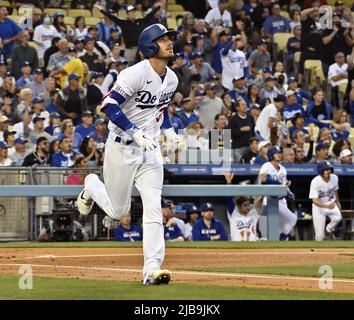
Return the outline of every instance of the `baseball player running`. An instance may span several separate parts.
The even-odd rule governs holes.
[[[319,163],[317,167],[318,175],[311,181],[309,198],[312,199],[312,214],[315,233],[315,240],[322,241],[324,238],[326,230],[330,239],[335,239],[333,233],[336,227],[342,218],[340,210],[341,206],[338,195],[338,176],[333,173],[333,168],[329,162],[325,161]],[[330,221],[325,228],[326,216],[330,217]]]
[[[230,227],[231,241],[258,241],[257,230],[257,225],[261,213],[261,209],[263,197],[258,197],[255,202],[255,206],[251,208],[250,202],[250,198],[246,196],[241,196],[234,202],[231,196],[226,198],[227,204],[227,216],[229,221]],[[227,184],[231,184],[234,174],[228,173],[224,174]]]
[[[284,185],[289,186],[291,182],[287,180],[287,170],[279,163],[282,159],[282,155],[281,150],[277,147],[271,147],[268,151],[268,162],[262,165],[260,172],[260,178],[263,184],[269,184]],[[288,209],[286,199],[285,197],[279,199],[279,221],[280,233],[279,240],[289,240],[290,233],[297,221],[297,217],[293,212]],[[294,195],[288,188],[288,193],[287,198],[294,199]]]
[[[86,177],[83,191],[78,195],[78,208],[81,214],[86,215],[91,211],[94,201],[113,219],[119,219],[129,211],[131,203],[131,192],[134,183],[140,193],[143,204],[143,245],[144,257],[143,280],[144,284],[152,284],[169,283],[171,275],[169,271],[160,269],[164,259],[165,252],[164,231],[161,208],[161,196],[163,180],[163,164],[162,157],[157,139],[160,133],[160,127],[163,129],[168,141],[175,146],[179,143],[179,139],[172,127],[168,114],[167,107],[177,86],[178,80],[173,71],[167,67],[168,60],[173,56],[173,45],[172,38],[176,36],[174,31],[168,31],[162,24],[153,24],[143,30],[139,37],[138,44],[139,48],[146,59],[126,69],[120,73],[113,87],[105,97],[100,110],[105,113],[110,120],[108,125],[109,131],[109,136],[107,140],[103,171],[104,185],[99,179],[97,175],[91,174]]]

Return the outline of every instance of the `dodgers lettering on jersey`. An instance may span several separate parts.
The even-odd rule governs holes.
[[[163,81],[160,76],[156,73],[147,59],[146,59],[124,70],[119,74],[115,83],[111,91],[115,91],[125,98],[125,101],[119,106],[129,120],[136,125],[139,129],[143,129],[150,136],[156,138],[160,135],[160,127],[163,121],[163,112],[170,102],[177,87],[178,81],[177,77],[173,71],[167,67],[167,71]],[[130,136],[110,121],[108,127],[110,131],[124,139],[131,140]]]
[[[338,184],[338,176],[333,174],[331,174],[328,182],[324,181],[322,177],[319,175],[314,178],[311,182],[309,198],[312,199],[317,199],[321,200],[324,204],[328,204],[336,200],[336,194],[335,192],[339,189]]]
[[[273,180],[277,180],[278,181],[282,184],[285,185],[287,181],[287,172],[285,168],[280,163],[279,166],[279,170],[276,169],[271,163],[272,162],[267,162],[263,164],[260,170],[260,174],[266,173],[267,174],[271,176]]]
[[[231,241],[258,241],[257,232],[257,225],[259,218],[257,211],[253,207],[247,215],[241,215],[236,206],[234,210],[231,215],[229,213],[228,216],[230,227]]]

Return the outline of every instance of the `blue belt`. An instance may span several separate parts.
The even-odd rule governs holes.
[[[125,145],[129,145],[133,143],[135,141],[131,140],[127,141],[123,141],[121,137],[117,136],[116,135],[115,142],[117,142]]]

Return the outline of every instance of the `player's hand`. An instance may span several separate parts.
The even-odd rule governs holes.
[[[226,179],[227,184],[231,184],[233,179],[234,175],[233,173],[224,173],[225,181]]]
[[[165,130],[164,133],[166,136],[167,141],[167,145],[168,149],[174,151],[178,148],[178,144],[182,143],[180,137],[176,134],[174,129],[172,128]]]
[[[335,201],[334,201],[329,204],[327,206],[328,209],[334,209],[336,205]]]
[[[144,133],[142,129],[141,129],[134,133],[132,137],[134,140],[138,145],[141,148],[145,151],[152,151],[157,148],[158,144],[155,140],[148,135]]]

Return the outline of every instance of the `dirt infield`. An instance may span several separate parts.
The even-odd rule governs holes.
[[[344,256],[340,254],[354,254],[354,249],[254,249],[248,250],[226,249],[193,249],[167,248],[164,267],[173,271],[173,277],[172,282],[246,287],[290,289],[308,291],[320,291],[318,278],[305,277],[226,273],[200,272],[187,271],[192,268],[201,269],[208,267],[255,267],[270,266],[274,267],[288,265],[308,265],[317,264],[348,263],[354,261],[354,256]],[[0,248],[0,275],[17,275],[20,265],[27,264],[33,267],[34,275],[57,277],[70,277],[84,279],[94,279],[140,281],[143,262],[142,248],[10,248]],[[354,293],[354,279],[342,279],[334,278],[333,283],[333,289],[327,292]]]

